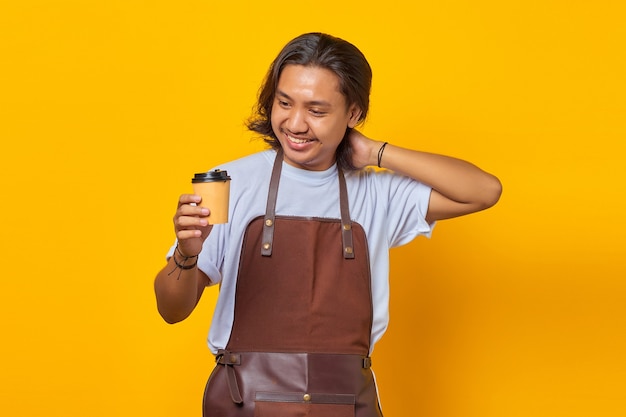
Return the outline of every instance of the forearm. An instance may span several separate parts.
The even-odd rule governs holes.
[[[382,153],[381,162],[382,167],[404,174],[431,187],[446,198],[459,203],[475,205],[479,209],[490,207],[497,202],[501,191],[500,181],[494,176],[482,170],[471,163],[452,157],[407,149],[388,144]]]
[[[212,228],[206,218],[210,213],[209,209],[199,206],[202,198],[198,195],[184,194],[179,197],[177,210],[173,220],[176,236],[178,243],[166,266],[157,274],[154,285],[158,311],[167,323],[179,322],[189,316],[197,304],[204,290],[210,281],[206,274],[200,271],[197,266],[197,257],[202,249],[203,243],[209,235]]]
[[[157,274],[154,284],[158,311],[165,321],[169,323],[175,323],[183,320],[191,314],[198,302],[204,289],[209,282],[208,277],[203,273],[196,266],[190,269],[182,269],[177,266],[174,261],[174,257],[171,257],[165,267]]]

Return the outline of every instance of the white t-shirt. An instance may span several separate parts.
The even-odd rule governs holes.
[[[431,188],[412,179],[384,170],[364,169],[359,171],[345,171],[350,217],[364,228],[368,243],[372,285],[373,317],[371,340],[371,350],[384,333],[388,324],[389,285],[388,281],[389,263],[389,249],[409,242],[419,235],[431,236],[432,226],[425,221]],[[198,267],[212,279],[212,284],[220,283],[220,290],[208,338],[209,347],[213,353],[227,345],[233,322],[235,293],[240,253],[245,229],[252,219],[265,214],[271,172],[276,153],[272,150],[267,150],[218,166],[222,170],[226,170],[231,178],[229,220],[227,224],[215,225],[204,244],[198,260]],[[334,218],[340,218],[339,189],[336,165],[324,171],[311,171],[299,169],[283,162],[276,206],[276,215]],[[167,256],[171,256],[174,249],[173,245]]]

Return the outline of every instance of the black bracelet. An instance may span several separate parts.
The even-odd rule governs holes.
[[[178,262],[175,255],[174,257],[173,255],[174,261],[177,267],[184,270],[188,270],[194,268],[197,264],[197,256],[195,257],[184,258],[182,262],[183,263]],[[196,258],[192,264],[186,265],[186,262],[192,258]]]
[[[177,279],[178,280],[183,270],[188,270],[192,269],[197,266],[198,256],[200,255],[188,256],[183,255],[177,245],[174,252],[172,256],[174,262],[176,266],[173,270],[168,273],[170,276],[176,269],[180,269]],[[176,251],[184,259],[180,263],[176,258]],[[194,263],[187,265],[187,261],[190,259],[194,259]]]
[[[381,162],[383,153],[385,148],[388,143],[389,142],[384,142],[382,146],[380,148],[378,152],[378,161],[377,165],[380,169],[381,167]]]
[[[187,256],[182,253],[179,248],[178,243],[175,248],[175,251],[182,257],[184,262],[189,259],[194,258],[198,259],[198,255],[191,256]]]

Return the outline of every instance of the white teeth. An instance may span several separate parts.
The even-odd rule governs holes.
[[[309,140],[307,139],[299,139],[292,137],[288,135],[287,134],[288,139],[292,142],[294,143],[301,144],[309,142]]]

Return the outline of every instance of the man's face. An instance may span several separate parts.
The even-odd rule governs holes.
[[[347,128],[356,126],[361,113],[356,106],[347,106],[345,97],[340,91],[338,78],[332,71],[322,68],[297,65],[288,65],[283,70],[279,78],[271,114],[272,128],[283,149],[285,161],[290,165],[309,170],[324,170],[335,164],[335,153],[345,134]]]

